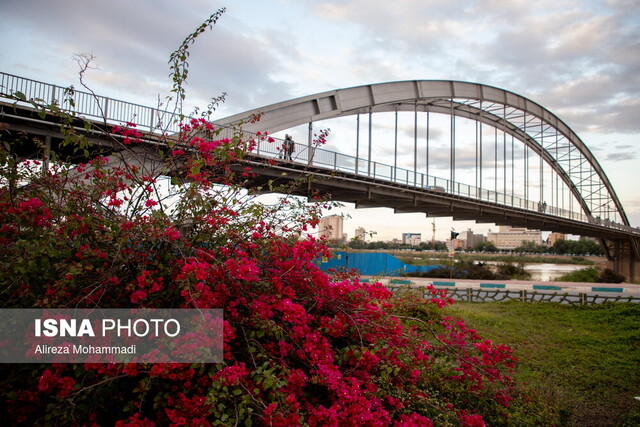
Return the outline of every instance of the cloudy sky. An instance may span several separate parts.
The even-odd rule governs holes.
[[[170,91],[168,57],[195,28],[220,7],[228,9],[212,30],[202,35],[191,50],[188,96],[192,105],[205,105],[209,99],[227,92],[226,102],[218,111],[220,117],[280,101],[338,88],[397,80],[430,79],[464,80],[496,86],[518,93],[541,104],[560,117],[576,131],[598,159],[617,192],[633,226],[640,226],[640,29],[640,0],[399,0],[393,1],[361,0],[187,0],[178,2],[165,0],[0,0],[0,71],[60,85],[78,84],[74,54],[93,53],[97,69],[89,72],[86,81],[97,93],[154,107]],[[347,211],[353,216],[344,226],[351,236],[358,225],[377,232],[381,239],[400,237],[401,232],[421,232],[430,239],[432,221],[419,214],[392,215],[388,209]],[[451,225],[446,219],[438,219],[438,238],[444,238]],[[473,225],[468,222],[453,224],[459,231]],[[486,232],[486,224],[473,228]]]

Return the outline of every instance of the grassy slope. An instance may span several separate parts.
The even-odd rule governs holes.
[[[549,303],[527,304],[509,302],[476,304],[458,303],[446,309],[449,314],[463,318],[468,325],[476,330],[483,336],[497,342],[510,345],[521,362],[516,377],[529,394],[555,408],[560,414],[564,425],[601,426],[640,425],[640,401],[633,398],[640,395],[640,305],[602,305],[590,307],[575,307]]]

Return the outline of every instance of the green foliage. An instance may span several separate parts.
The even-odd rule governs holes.
[[[185,85],[188,77],[189,69],[188,59],[190,55],[189,49],[199,36],[207,30],[212,28],[226,10],[226,8],[221,8],[211,15],[193,32],[186,37],[178,49],[170,55],[169,63],[171,72],[170,75],[173,82],[173,88],[171,92],[175,94],[176,105],[181,114],[183,103],[186,97]],[[168,99],[169,103],[175,99],[171,96]],[[224,100],[224,93],[218,100]],[[214,100],[214,104],[218,102]]]
[[[497,265],[495,271],[486,263],[465,259],[458,257],[452,265],[432,269],[426,272],[412,273],[407,273],[406,276],[416,277],[439,278],[467,279],[486,280],[507,280],[511,279],[522,280],[528,280],[532,276],[524,268],[523,264],[501,263]]]
[[[579,270],[565,274],[555,279],[556,281],[579,282],[596,282],[600,274],[598,269],[594,267]]]
[[[348,243],[348,247],[352,249],[367,250],[378,250],[382,249],[397,250],[403,250],[412,249],[416,251],[443,251],[448,250],[444,242],[422,242],[417,246],[413,246],[408,244],[398,243],[393,243],[381,241],[366,242],[361,239],[353,239]]]
[[[507,263],[501,263],[497,265],[497,271],[498,275],[504,276],[511,279],[520,280],[528,280],[531,278],[531,274],[525,270],[523,263],[515,264],[509,262]]]
[[[625,277],[617,273],[612,270],[607,268],[602,271],[602,272],[596,280],[596,282],[601,283],[621,283],[625,281]]]
[[[599,277],[600,277],[600,273],[598,269],[594,267],[578,270],[564,274],[554,279],[555,281],[566,282],[585,282],[589,283],[596,282]]]
[[[524,241],[522,245],[513,250],[517,253],[545,253],[549,251],[549,248],[545,245],[539,245],[532,241]]]
[[[443,242],[437,241],[433,242],[429,241],[430,242],[421,242],[419,245],[419,250],[426,251],[424,250],[433,251],[446,251],[447,249],[447,245]]]
[[[562,255],[566,254],[585,255],[604,255],[601,246],[595,241],[588,239],[581,239],[577,241],[565,240],[557,240],[551,248],[551,252]]]
[[[515,254],[463,253],[456,253],[456,258],[462,259],[468,261],[485,261],[519,263],[544,263],[567,264],[594,265],[593,261],[580,257],[556,256],[540,256]],[[448,259],[448,253],[444,252],[432,252],[426,253],[399,251],[393,252],[389,251],[395,256],[405,262],[416,265],[430,265],[436,263],[442,263],[441,259]]]
[[[484,242],[480,242],[476,243],[472,249],[473,251],[478,252],[498,252],[498,248],[491,242],[486,241]]]
[[[470,261],[458,258],[451,266],[446,266],[432,269],[425,272],[409,273],[405,275],[415,277],[440,278],[471,279],[492,280],[509,278],[507,276],[499,275],[492,271],[492,270],[486,263]]]

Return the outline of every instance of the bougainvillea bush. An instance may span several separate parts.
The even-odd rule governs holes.
[[[382,285],[362,283],[357,276],[343,273],[330,276],[321,271],[316,260],[329,254],[323,244],[304,232],[318,221],[324,202],[308,203],[287,196],[270,205],[257,202],[241,186],[250,186],[255,172],[241,165],[245,156],[250,154],[255,142],[238,139],[206,139],[198,135],[216,133],[205,120],[192,120],[166,149],[152,158],[161,158],[182,185],[171,185],[142,167],[96,156],[85,164],[59,165],[43,173],[32,160],[17,163],[10,143],[2,151],[2,187],[0,191],[0,275],[2,308],[133,307],[224,308],[224,364],[75,364],[2,366],[1,386],[4,409],[12,423],[184,425],[250,424],[265,425],[475,425],[509,423],[512,382],[507,375],[515,361],[509,348],[482,339],[460,321],[437,314],[437,309],[450,303],[439,291],[426,301],[409,296],[396,300]],[[125,151],[146,144],[127,126],[111,130],[117,135],[136,135],[120,147]],[[402,326],[411,317],[413,327]]]
[[[380,284],[370,284],[349,273],[325,274],[318,266],[318,259],[329,255],[325,245],[308,234],[328,203],[285,196],[266,204],[244,188],[252,188],[257,171],[247,163],[258,140],[220,137],[213,125],[203,119],[184,120],[180,134],[160,137],[161,144],[152,143],[130,123],[108,128],[98,149],[80,136],[67,134],[66,143],[83,147],[84,159],[65,162],[61,157],[46,166],[17,155],[21,146],[32,142],[3,128],[0,152],[0,308],[222,308],[224,312],[224,363],[212,364],[33,364],[0,366],[0,394],[5,423],[32,425],[265,425],[298,426],[393,425],[404,426],[455,425],[472,426],[517,424],[526,407],[514,395],[509,373],[516,362],[509,348],[481,338],[461,321],[443,316],[438,310],[451,302],[435,289],[426,301],[410,295],[394,296]],[[277,145],[269,136],[261,135],[258,139]]]

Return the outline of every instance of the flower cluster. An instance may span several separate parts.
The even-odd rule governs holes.
[[[128,145],[134,143],[139,143],[143,135],[136,129],[137,125],[131,122],[127,122],[125,126],[120,126],[116,125],[112,127],[112,133],[114,134],[123,136],[122,143]]]

